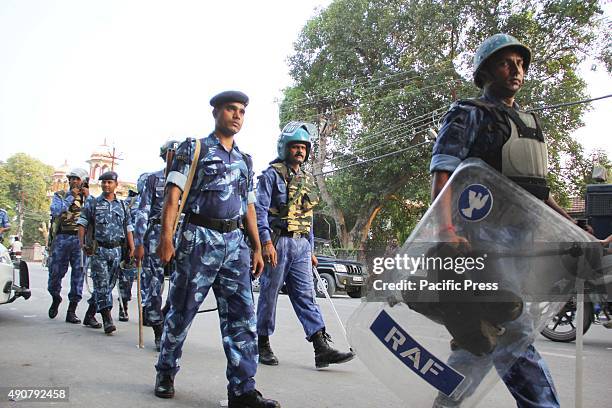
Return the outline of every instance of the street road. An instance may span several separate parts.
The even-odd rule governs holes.
[[[151,328],[145,328],[145,349],[137,349],[138,331],[136,301],[130,302],[130,322],[124,323],[116,321],[117,307],[112,310],[119,331],[111,336],[104,335],[102,331],[64,322],[67,305],[67,278],[64,279],[63,301],[57,318],[51,321],[46,314],[51,300],[46,290],[47,270],[36,263],[30,263],[32,297],[28,300],[18,299],[14,303],[0,306],[0,386],[25,388],[42,386],[69,387],[69,403],[42,403],[6,402],[6,397],[0,398],[0,407],[42,407],[46,406],[99,408],[106,407],[219,407],[219,402],[226,399],[225,356],[222,349],[216,312],[200,314],[193,323],[184,348],[182,367],[175,380],[176,396],[171,400],[158,399],[153,395],[156,355]],[[271,339],[273,348],[281,363],[276,367],[260,366],[256,378],[258,387],[266,397],[278,399],[284,407],[334,407],[367,408],[371,407],[398,408],[406,406],[375,378],[358,359],[320,371],[315,370],[312,346],[307,343],[287,296],[279,295],[277,331]],[[612,377],[612,331],[595,324],[584,338],[585,352],[584,407],[612,407],[610,392]],[[535,345],[548,363],[564,407],[574,407],[574,344],[554,343],[540,336]],[[516,406],[503,383],[499,382],[479,406],[500,408]],[[319,299],[329,331],[339,349],[348,349],[347,344],[326,300]],[[345,322],[360,301],[339,294],[333,300],[341,317]],[[82,320],[86,308],[87,293],[77,312]],[[215,307],[212,292],[203,307]]]

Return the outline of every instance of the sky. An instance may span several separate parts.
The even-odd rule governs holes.
[[[158,158],[159,146],[166,140],[205,136],[213,129],[214,123],[208,101],[214,94],[227,89],[243,90],[250,98],[244,125],[236,140],[240,149],[253,155],[256,172],[262,170],[275,156],[275,146],[279,131],[278,105],[283,89],[291,84],[286,62],[301,29],[317,8],[326,7],[332,0],[286,0],[214,2],[205,1],[67,0],[0,0],[0,161],[18,152],[25,152],[55,167],[67,160],[71,167],[85,166],[90,153],[105,140],[122,154],[118,172],[122,180],[133,181],[143,172],[161,169],[164,163]],[[612,110],[612,99],[593,103],[593,109],[584,118],[587,125],[575,134],[588,150],[602,147],[612,158],[612,145],[607,118]],[[585,67],[591,96],[597,96],[612,93],[612,79],[601,66],[594,73]]]

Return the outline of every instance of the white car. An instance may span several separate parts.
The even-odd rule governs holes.
[[[16,264],[13,263],[7,249],[4,245],[0,244],[0,304],[11,303],[18,297],[29,298],[31,294],[29,287],[29,274],[27,264],[25,261],[20,261]],[[16,274],[19,276],[19,285],[15,282]]]

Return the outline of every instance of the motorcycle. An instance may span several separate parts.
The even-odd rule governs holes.
[[[576,340],[576,330],[577,306],[576,297],[574,296],[566,303],[561,311],[552,319],[548,322],[541,332],[543,336],[552,341],[559,342],[571,342]],[[605,299],[603,295],[597,295],[591,294],[584,303],[583,334],[587,332],[593,323],[599,323],[599,316],[602,312],[607,319],[603,326],[612,330],[612,320],[610,316],[612,312],[612,304]]]
[[[583,334],[585,334],[594,323],[599,323],[599,315],[603,313],[607,320],[602,326],[612,330],[612,303],[608,300],[609,295],[612,291],[612,255],[608,255],[604,252],[601,270],[602,275],[601,279],[596,282],[591,282],[586,284],[583,320]],[[577,316],[577,305],[576,296],[573,296],[556,316],[548,322],[541,332],[543,336],[552,341],[559,342],[571,342],[576,340],[576,328],[575,324]]]

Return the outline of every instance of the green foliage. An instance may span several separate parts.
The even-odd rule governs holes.
[[[427,202],[430,180],[428,174],[431,145],[423,145],[427,128],[436,128],[440,117],[454,99],[478,96],[478,91],[471,82],[471,60],[473,52],[484,39],[497,32],[508,32],[530,46],[534,53],[526,85],[517,98],[526,107],[537,107],[586,98],[585,84],[578,74],[578,64],[590,56],[606,62],[605,32],[599,2],[592,0],[532,1],[516,0],[456,0],[452,1],[420,0],[337,0],[306,23],[294,46],[294,52],[289,58],[289,69],[295,84],[286,89],[280,109],[281,122],[298,119],[316,122],[320,135],[313,145],[314,174],[329,170],[333,173],[317,177],[317,184],[327,196],[326,211],[336,220],[339,243],[345,246],[363,246],[366,240],[405,238],[422,213],[404,205],[409,200]],[[581,117],[587,106],[578,106],[541,112],[542,120],[550,146],[551,181],[554,192],[564,199],[582,189],[588,164],[581,147],[569,135],[582,124]],[[404,149],[404,152],[348,168],[352,164]]]
[[[26,246],[35,242],[44,243],[44,237],[38,229],[49,219],[49,200],[46,194],[51,185],[51,177],[53,173],[53,168],[23,153],[17,153],[9,158],[6,163],[0,164],[0,206],[6,209],[9,214],[12,226],[9,234],[17,235],[19,223],[18,214],[23,202],[23,235],[22,240]]]

